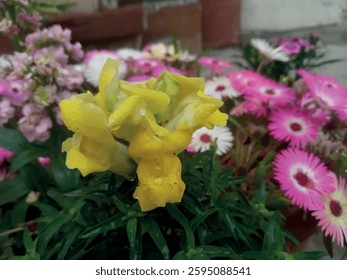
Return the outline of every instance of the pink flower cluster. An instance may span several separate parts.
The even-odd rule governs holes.
[[[71,44],[71,31],[62,28],[63,27],[57,25],[29,34],[24,40],[25,48],[25,52],[15,52],[10,62],[10,66],[5,68],[0,79],[0,126],[6,125],[14,117],[21,132],[26,136],[29,141],[44,141],[48,139],[50,135],[49,131],[52,126],[52,122],[49,112],[50,108],[56,107],[59,101],[76,93],[80,90],[81,85],[84,81],[83,74],[72,63],[76,63],[83,59],[84,53],[79,43]],[[54,108],[53,112],[59,114]]]
[[[8,0],[6,1],[1,1],[0,6],[0,35],[6,36],[12,38],[16,35],[24,35],[30,32],[37,31],[41,24],[41,16],[36,12],[30,9],[28,1],[22,0]],[[15,15],[15,21],[11,16]],[[12,9],[10,14],[9,9]],[[13,14],[13,10],[15,13]]]
[[[228,75],[231,82],[242,98],[229,113],[234,116],[240,116],[246,114],[252,115],[259,120],[264,120],[267,125],[268,132],[284,149],[276,157],[274,163],[274,177],[279,184],[283,192],[291,199],[292,203],[302,208],[313,212],[326,234],[332,236],[342,247],[347,238],[347,185],[343,179],[337,177],[319,157],[310,151],[310,147],[314,147],[319,135],[330,132],[332,126],[346,127],[347,121],[347,90],[343,85],[331,76],[320,75],[304,70],[298,70],[297,74],[302,78],[299,82],[302,86],[291,88],[267,78],[255,72],[248,70],[234,72]]]
[[[315,45],[310,43],[306,40],[302,38],[294,37],[290,38],[282,37],[276,40],[275,44],[281,47],[283,51],[289,55],[294,55],[299,53],[302,51],[312,50],[315,49]]]

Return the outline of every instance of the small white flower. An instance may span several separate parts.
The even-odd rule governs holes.
[[[123,48],[116,51],[116,52],[119,58],[123,60],[136,60],[140,58],[146,57],[148,56],[147,53],[138,50],[127,48]]]
[[[180,61],[188,63],[189,62],[195,61],[194,60],[198,57],[195,55],[191,54],[186,50],[180,54],[179,59]]]
[[[84,72],[83,70],[86,79],[89,83],[96,87],[98,84],[99,79],[102,69],[108,58],[115,59],[119,59],[117,55],[115,54],[109,54],[100,52],[93,55],[88,62],[84,67]],[[118,72],[118,78],[122,80],[125,76],[127,71],[127,67],[124,63],[120,63],[119,69]]]
[[[203,127],[197,130],[193,134],[192,139],[190,145],[189,144],[190,149],[193,148],[195,152],[203,152],[209,150],[212,144],[216,141],[217,148],[216,155],[222,155],[228,152],[232,148],[233,137],[232,133],[229,128],[224,126],[220,127],[216,126],[212,130],[206,129],[208,128]]]
[[[209,95],[218,99],[222,99],[222,97],[226,97],[231,99],[234,98],[238,97],[240,95],[239,92],[234,89],[231,82],[230,81],[227,77],[221,77],[223,76],[219,77],[216,77],[211,80],[208,80],[205,84],[205,93]]]
[[[261,54],[269,60],[271,61],[275,60],[283,62],[287,62],[290,60],[289,56],[285,53],[284,52],[281,47],[279,47],[275,48],[270,45],[270,43],[263,39],[257,38],[255,39],[251,39],[251,45],[257,49]]]

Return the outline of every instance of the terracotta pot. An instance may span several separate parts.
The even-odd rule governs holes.
[[[138,38],[142,33],[143,29],[142,16],[143,14],[141,6],[130,6],[100,12],[87,14],[81,13],[74,13],[56,16],[49,20],[49,24],[60,24],[65,28],[72,30],[72,41],[79,41],[84,46],[93,46],[104,47],[117,45],[118,43],[131,44],[135,47]]]
[[[211,48],[224,47],[236,44],[240,42],[241,36],[240,22],[241,4],[241,0],[200,0],[202,7],[202,40],[204,48]]]
[[[202,48],[201,41],[201,10],[199,2],[194,4],[171,6],[152,11],[145,11],[145,20],[147,28],[144,33],[144,44],[165,39],[170,41],[174,34],[176,36],[182,46],[188,48],[190,52],[195,53],[200,52]]]

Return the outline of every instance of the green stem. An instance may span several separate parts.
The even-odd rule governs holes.
[[[256,70],[256,72],[260,73],[264,65],[265,65],[266,59],[267,58],[263,57]]]

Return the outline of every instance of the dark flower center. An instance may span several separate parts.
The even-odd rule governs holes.
[[[267,89],[265,90],[265,94],[273,96],[274,94],[275,96],[275,91],[274,90],[270,88],[271,89]]]
[[[302,131],[302,126],[298,123],[294,123],[296,122],[290,124],[290,126],[291,130],[295,132]]]
[[[223,85],[219,85],[216,87],[216,91],[223,91],[227,88]]]
[[[202,134],[200,137],[200,140],[204,143],[210,143],[212,139],[210,135],[206,134]]]
[[[335,200],[331,200],[329,205],[330,207],[331,213],[336,217],[340,217],[342,215],[343,211],[343,210],[339,202]]]
[[[294,175],[294,179],[298,182],[298,184],[303,187],[309,188],[313,187],[313,182],[306,174],[301,171],[297,171],[298,172]]]

